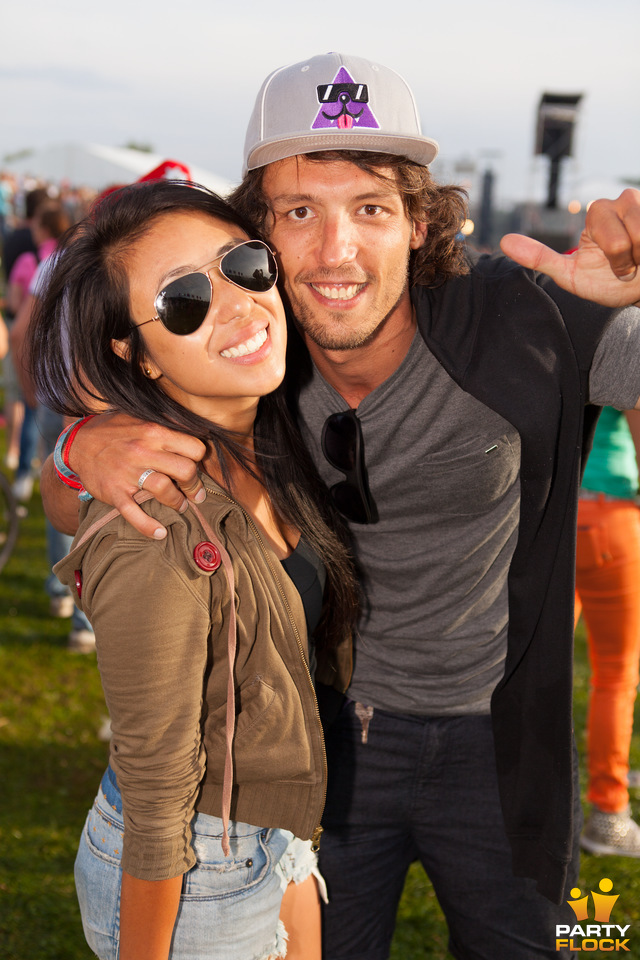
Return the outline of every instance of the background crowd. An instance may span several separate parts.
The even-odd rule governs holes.
[[[6,433],[5,467],[13,474],[13,492],[23,511],[31,499],[40,464],[51,452],[63,425],[61,417],[37,403],[21,354],[24,337],[37,295],[38,279],[44,264],[53,253],[59,239],[71,224],[85,216],[95,198],[95,191],[28,179],[22,180],[4,172],[1,176],[2,279],[4,292],[1,310],[5,344],[3,363],[3,415]],[[95,648],[95,639],[88,620],[74,605],[69,589],[51,571],[43,587],[49,598],[49,609],[52,617],[72,620],[68,641],[69,648],[77,652],[92,652]],[[51,569],[69,550],[72,538],[61,534],[47,520],[46,529],[48,564]]]

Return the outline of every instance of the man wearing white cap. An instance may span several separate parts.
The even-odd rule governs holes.
[[[273,72],[258,95],[245,146],[245,178],[233,201],[260,222],[280,260],[285,291],[304,344],[288,365],[298,380],[296,407],[305,438],[340,511],[350,520],[365,595],[351,684],[327,733],[329,783],[320,862],[330,890],[323,931],[326,960],[383,960],[388,956],[396,910],[409,864],[419,858],[428,872],[449,925],[451,954],[456,957],[518,960],[571,955],[556,948],[556,925],[571,923],[570,890],[576,885],[580,807],[571,723],[574,535],[582,449],[587,449],[599,406],[635,407],[640,390],[640,310],[617,310],[640,300],[631,236],[640,237],[640,204],[634,192],[593,208],[577,254],[564,258],[523,237],[507,237],[502,248],[528,269],[498,255],[470,263],[457,237],[465,209],[459,189],[435,185],[426,167],[438,153],[435,142],[422,136],[415,101],[406,83],[390,69],[353,56],[327,54]],[[177,507],[183,498],[162,474],[176,478],[191,497],[198,492],[192,460],[202,455],[197,441],[117,419],[94,420],[77,434],[70,461],[86,487],[150,535],[164,535],[130,500],[141,472],[157,499]],[[62,494],[50,484],[49,499],[62,519]],[[316,679],[330,687],[330,668]]]

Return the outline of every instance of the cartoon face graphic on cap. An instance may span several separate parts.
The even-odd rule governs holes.
[[[379,128],[379,124],[368,104],[369,99],[368,86],[355,81],[344,67],[340,67],[332,83],[317,85],[318,101],[321,105],[311,129],[330,128],[338,128],[342,130],[352,129],[354,124],[360,127]]]

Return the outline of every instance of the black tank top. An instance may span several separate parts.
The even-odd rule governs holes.
[[[324,565],[314,550],[301,537],[297,546],[290,556],[281,561],[282,565],[299,592],[303,604],[307,629],[308,641],[308,662],[312,680],[315,672],[315,657],[313,639],[313,632],[320,621],[326,573]]]

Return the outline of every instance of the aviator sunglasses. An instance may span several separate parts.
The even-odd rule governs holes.
[[[200,271],[187,274],[171,282],[160,291],[154,301],[156,316],[136,326],[140,326],[159,320],[169,332],[181,336],[193,333],[201,326],[210,308],[213,298],[213,287],[209,274],[210,270],[216,263],[223,277],[232,284],[251,293],[263,293],[272,289],[276,282],[278,274],[274,255],[266,244],[258,240],[251,240],[239,244],[229,251],[210,261]]]
[[[324,423],[321,438],[322,451],[328,462],[335,468],[345,474],[346,479],[330,487],[330,493],[336,507],[345,518],[355,523],[364,524],[376,523],[378,519],[377,509],[369,489],[364,454],[364,441],[360,421],[352,409],[330,415]]]

